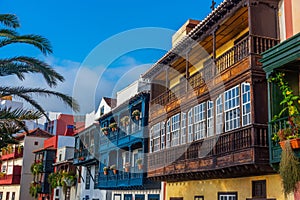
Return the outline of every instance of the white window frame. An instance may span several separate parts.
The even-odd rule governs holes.
[[[194,140],[198,140],[202,139],[206,137],[206,102],[202,102],[204,103],[199,104],[194,107]]]
[[[207,137],[214,136],[214,102],[209,100],[208,102],[207,100]]]
[[[193,142],[194,139],[193,134],[193,124],[194,126],[193,121],[193,109],[191,108],[188,113],[188,141],[187,141],[188,143]]]
[[[225,131],[230,131],[235,129],[240,128],[240,86],[238,85],[224,92],[224,104],[225,122]]]
[[[165,122],[161,122],[161,150],[165,149],[165,138],[166,140],[165,135]]]
[[[224,127],[223,129],[224,124],[223,113],[223,94],[220,94],[218,98],[216,100],[216,134],[220,134],[224,132]]]
[[[161,146],[160,139],[160,129],[161,131],[160,123],[158,123],[154,125],[153,128],[153,152],[156,152],[160,150],[160,144]]]
[[[172,148],[174,146],[178,146],[180,143],[180,113],[177,114],[171,117],[171,144]]]
[[[181,136],[180,143],[182,144],[186,144],[186,113],[181,113]]]
[[[242,101],[242,126],[246,126],[250,124],[251,124],[251,99],[250,94],[251,96],[250,89],[251,91],[250,83],[242,83],[242,97],[241,95]],[[248,88],[249,90],[246,89]],[[246,108],[249,107],[248,109]]]
[[[153,146],[154,145],[153,142],[153,125],[150,129],[150,153],[152,153],[154,149]]]
[[[170,128],[171,130],[170,123],[170,119],[168,119],[166,129],[166,148],[170,148],[171,146],[171,139]]]

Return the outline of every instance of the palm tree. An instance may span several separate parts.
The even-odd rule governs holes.
[[[17,56],[9,58],[0,59],[0,76],[16,75],[20,80],[25,80],[25,73],[37,73],[42,75],[47,83],[51,87],[56,86],[60,82],[64,82],[64,77],[55,71],[51,66],[44,62],[35,58],[24,56]],[[13,44],[23,43],[31,45],[37,48],[45,55],[52,54],[52,48],[50,42],[45,38],[41,36],[32,34],[26,35],[20,35],[14,30],[21,26],[16,15],[8,14],[0,14],[0,23],[5,27],[0,30],[0,48]],[[10,87],[10,86],[5,87],[1,86],[0,89],[0,98],[6,96],[16,96],[28,102],[40,112],[45,113],[45,111],[41,105],[36,101],[32,97],[32,95],[43,96],[53,96],[58,98],[63,101],[66,105],[70,106],[75,111],[79,111],[79,106],[73,98],[67,95],[54,91],[41,88]]]
[[[33,97],[33,95],[40,96],[53,96],[58,98],[68,106],[72,108],[75,111],[79,111],[79,106],[73,98],[67,95],[54,91],[41,88],[11,87],[13,86],[0,86],[0,98],[7,96],[15,96],[24,100],[33,106],[38,111],[32,111],[24,109],[18,109],[14,110],[7,108],[0,109],[0,146],[5,146],[9,143],[16,143],[13,137],[13,134],[23,129],[26,131],[24,120],[32,120],[40,118],[43,115],[47,117],[43,108]],[[10,76],[11,75],[16,75],[21,81],[25,79],[25,74],[30,73],[34,73],[41,74],[50,87],[54,87],[60,82],[64,82],[64,77],[58,73],[48,64],[38,59],[26,56],[14,56],[16,57],[4,58],[0,58],[0,77]],[[40,50],[45,55],[52,54],[52,48],[49,40],[41,36],[32,34],[26,35],[20,35],[15,30],[21,26],[16,15],[8,14],[0,14],[0,25],[3,25],[0,29],[0,48],[3,47],[14,44],[28,44]]]

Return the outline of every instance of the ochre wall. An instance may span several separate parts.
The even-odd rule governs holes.
[[[294,35],[300,32],[300,12],[299,14],[300,6],[300,1],[298,0],[292,0],[292,5],[293,21],[293,35]]]
[[[267,176],[259,176],[243,178],[227,179],[219,179],[200,181],[191,181],[172,183],[167,183],[166,188],[166,200],[168,200],[172,197],[184,197],[184,200],[194,200],[194,196],[204,196],[204,200],[214,200],[218,199],[218,192],[238,192],[238,198],[243,200],[247,198],[252,198],[252,180],[266,180],[267,190],[267,198],[275,198],[278,200],[284,200],[284,196],[282,192],[281,179],[279,175],[269,175]]]

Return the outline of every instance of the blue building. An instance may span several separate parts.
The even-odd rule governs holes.
[[[99,140],[100,144],[99,148],[100,162],[99,167],[98,188],[104,190],[112,190],[112,199],[120,200],[124,199],[125,200],[137,199],[144,200],[155,200],[160,198],[160,182],[156,182],[150,181],[147,177],[147,157],[149,142],[148,122],[149,104],[149,93],[145,92],[141,92],[123,102],[122,102],[109,112],[103,115],[99,119],[99,123],[101,127],[101,132]]]

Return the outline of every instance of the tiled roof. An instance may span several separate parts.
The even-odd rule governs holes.
[[[111,98],[107,97],[103,97],[103,98],[110,107],[112,108],[116,107],[117,101],[116,99]]]
[[[43,130],[39,128],[35,128],[37,129],[29,130],[28,132],[24,131],[25,132],[16,135],[15,137],[17,140],[21,140],[22,139],[26,136],[30,136],[41,137],[49,138],[53,136],[52,134],[48,133],[48,132]]]

